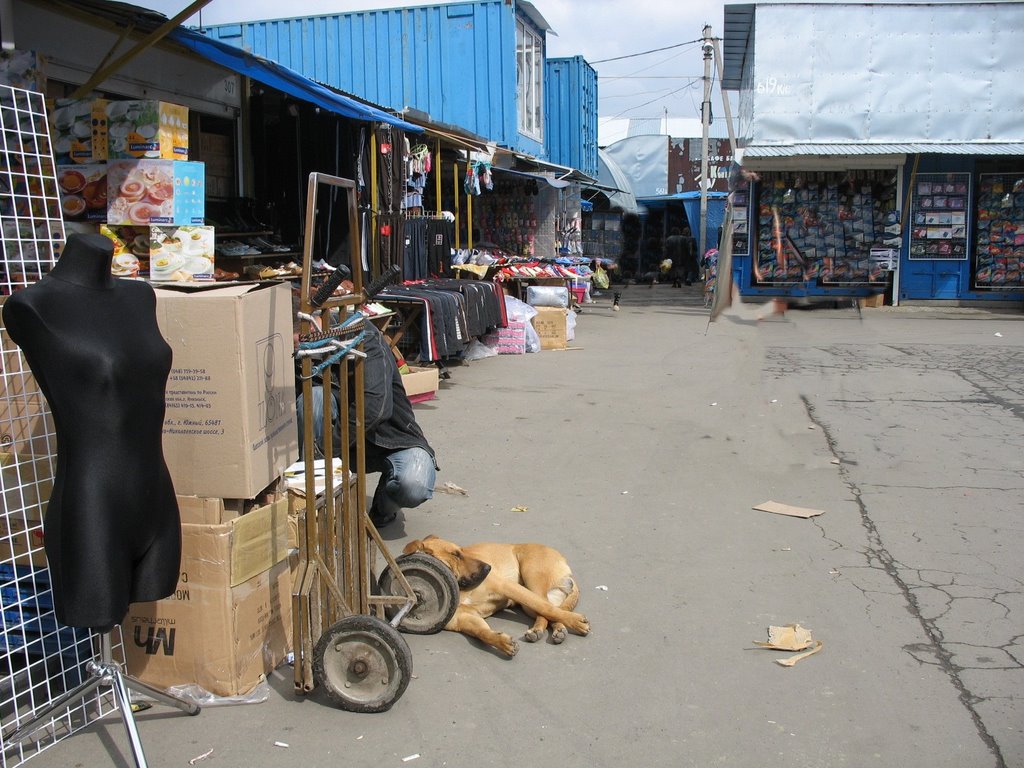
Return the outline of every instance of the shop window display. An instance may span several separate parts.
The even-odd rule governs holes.
[[[900,243],[899,213],[896,209],[896,173],[893,169],[843,172],[765,172],[757,186],[757,244],[754,264],[757,282],[762,285],[790,285],[812,281],[822,285],[877,284],[886,282],[887,274],[870,257],[871,248],[898,248]]]
[[[948,173],[944,174],[919,174],[913,182],[911,203],[912,223],[909,256],[910,260],[965,260],[967,256],[967,212],[970,207],[970,175],[966,173]]]
[[[1024,282],[1024,172],[1020,173],[980,174],[979,181],[976,247],[976,259],[974,278],[976,287],[986,289],[1019,288]]]

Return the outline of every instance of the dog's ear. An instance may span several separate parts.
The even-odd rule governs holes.
[[[417,539],[410,542],[404,547],[403,552],[405,554],[409,554],[420,551],[424,551],[423,542]]]

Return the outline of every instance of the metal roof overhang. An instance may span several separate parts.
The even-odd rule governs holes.
[[[206,59],[277,90],[343,116],[366,121],[386,123],[414,133],[422,132],[423,128],[386,112],[381,109],[341,94],[290,69],[272,61],[181,27],[170,31],[167,37]]]
[[[547,32],[557,35],[542,15],[532,3],[525,0],[521,0],[518,4],[523,13],[535,24],[540,31]]]
[[[743,148],[744,158],[788,157],[810,155],[824,156],[851,155],[944,154],[971,155],[1024,155],[1024,142],[969,142],[904,142],[882,143],[795,143],[774,145],[770,144],[752,144]]]
[[[528,177],[543,181],[555,188],[560,189],[570,186],[571,181],[555,178],[547,174],[516,170],[492,165],[492,170],[498,171],[524,177]]]
[[[898,142],[894,143],[834,143],[751,144],[737,151],[737,162],[748,168],[765,170],[791,168],[809,169],[808,168],[844,170],[858,168],[882,168],[903,165],[907,155],[930,154],[979,156],[1024,156],[1024,142]]]
[[[721,87],[726,90],[740,90],[746,57],[752,54],[754,24],[755,20],[755,4],[726,4],[724,8],[724,30],[722,47],[723,71]]]
[[[596,184],[596,179],[576,169],[552,163],[502,147],[495,148],[492,170],[512,171],[529,175],[542,176],[546,173],[551,174],[559,181],[576,182],[582,184]]]

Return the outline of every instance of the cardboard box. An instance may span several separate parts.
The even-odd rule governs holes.
[[[51,140],[55,162],[59,165],[68,164],[92,164],[108,160],[108,135],[106,110],[107,100],[88,98],[75,100],[69,99],[58,99],[54,101],[53,108],[49,111]]]
[[[241,516],[238,504],[227,504],[224,499],[177,495],[177,499],[181,524],[208,525],[218,525],[230,522]]]
[[[267,570],[288,556],[288,498],[283,496],[278,501],[257,508],[243,515],[227,518],[225,522],[210,524],[194,524],[183,521],[190,518],[188,505],[182,505],[179,498],[179,512],[185,507],[182,519],[182,560],[193,560],[191,579],[198,579],[204,584],[234,587]]]
[[[63,216],[65,222],[105,222],[107,215],[107,166],[105,162],[88,164],[58,165],[56,169]]]
[[[205,171],[202,163],[170,160],[145,159],[141,160],[111,160],[107,170],[108,190],[107,223],[115,225],[127,225],[182,224],[201,225],[205,224]]]
[[[109,159],[140,159],[145,158],[179,160],[187,160],[189,151],[188,110],[186,106],[150,100],[109,101],[105,106],[109,138]]]
[[[153,226],[140,226],[134,225],[114,226],[100,225],[100,231],[114,242],[112,273],[124,277],[143,277],[155,282],[176,282],[209,281],[214,280],[215,240],[213,227],[191,225]]]
[[[531,319],[539,337],[542,350],[559,349],[564,349],[568,346],[567,335],[567,322],[568,310],[563,308],[541,307],[536,307],[538,313]]]
[[[156,288],[158,325],[173,351],[173,366],[167,383],[163,446],[165,459],[178,494],[215,498],[251,499],[282,475],[284,470],[298,458],[290,285],[266,282],[241,284],[170,284]]]
[[[175,685],[194,684],[217,696],[237,696],[249,692],[285,659],[291,648],[291,627],[292,581],[287,558],[265,571],[234,587],[229,587],[190,553],[183,551],[182,571],[175,595],[159,601],[132,604],[122,626],[123,643],[127,673],[161,689]]]
[[[859,303],[860,307],[865,308],[875,308],[885,306],[885,297],[883,293],[877,293],[869,296],[860,298]]]
[[[411,402],[415,403],[433,399],[439,387],[439,375],[437,367],[425,367],[409,366],[410,372],[402,375],[402,381],[407,395]]]

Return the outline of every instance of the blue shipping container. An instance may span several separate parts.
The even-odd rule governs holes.
[[[518,133],[517,113],[516,16],[542,38],[545,33],[509,0],[487,0],[480,2],[365,11],[210,26],[202,30],[211,37],[287,66],[308,78],[397,111],[410,107],[429,114],[432,121],[454,125],[526,154],[545,156],[543,143]]]
[[[546,60],[545,85],[545,113],[546,117],[545,136],[548,158],[551,162],[577,169],[595,178],[598,174],[598,80],[596,71],[580,55],[575,57],[550,59]]]

